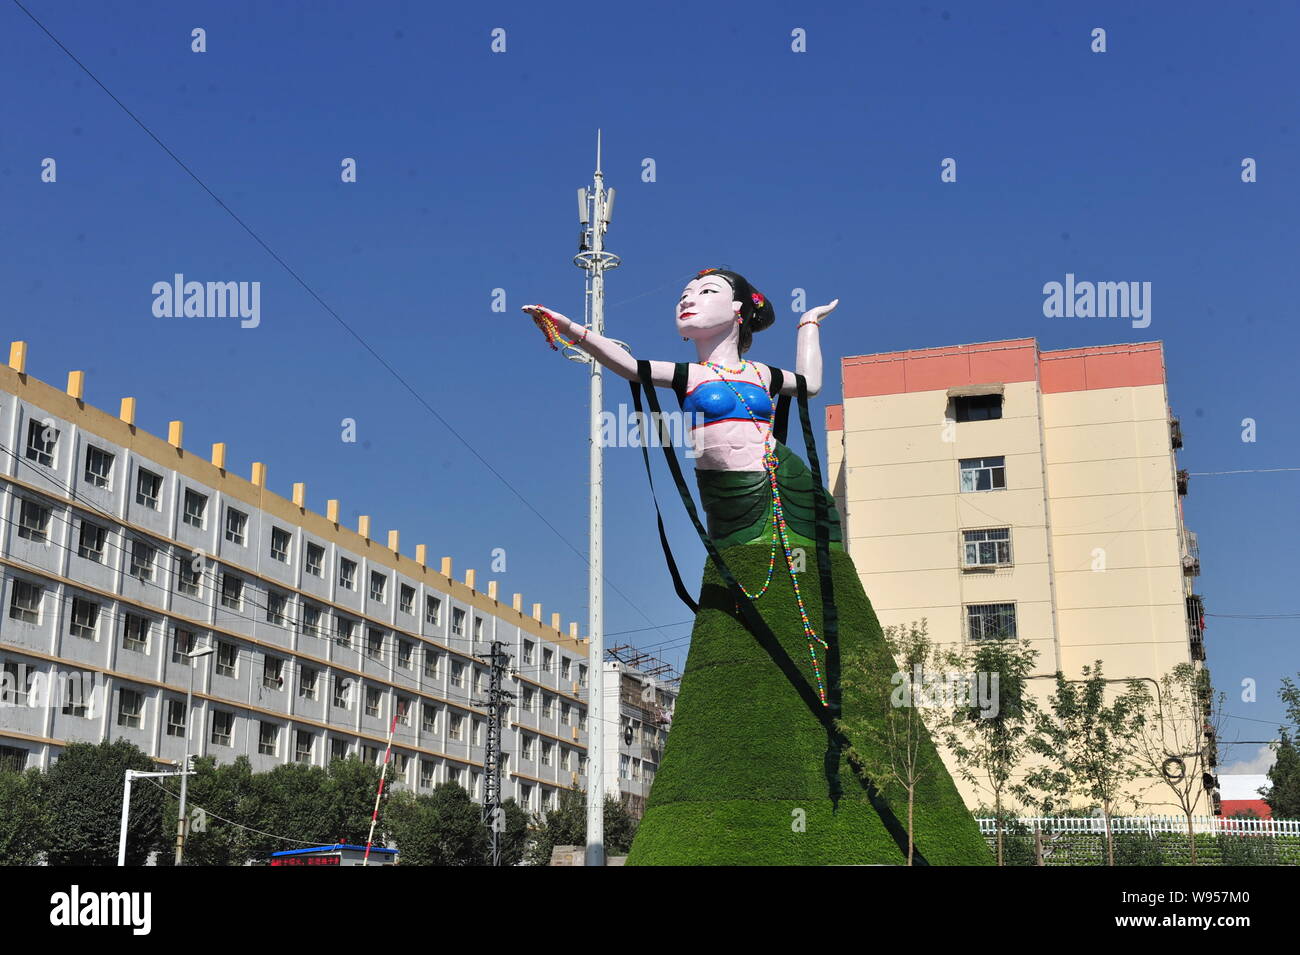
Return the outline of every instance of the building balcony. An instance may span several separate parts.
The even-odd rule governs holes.
[[[1179,469],[1176,474],[1178,494],[1184,496],[1188,494],[1189,472],[1185,469]]]
[[[1204,609],[1202,597],[1196,594],[1185,597],[1188,630],[1192,659],[1200,661],[1205,661],[1204,634]]]
[[[1171,417],[1169,421],[1170,427],[1171,445],[1174,450],[1183,448],[1183,439],[1180,421],[1177,417]]]
[[[1184,573],[1189,576],[1196,576],[1200,574],[1199,548],[1198,537],[1196,533],[1183,528],[1181,536],[1182,542],[1181,559]]]

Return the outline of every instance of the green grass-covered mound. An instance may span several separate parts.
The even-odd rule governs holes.
[[[716,568],[707,559],[700,607],[665,753],[627,861],[628,865],[905,864],[907,793],[895,784],[870,797],[868,788],[842,755],[837,760],[842,797],[832,803],[827,731],[769,654],[746,629]],[[927,770],[917,792],[915,816],[916,864],[985,865],[994,861],[944,766],[927,738],[923,755]],[[869,676],[887,688],[897,668],[848,554],[834,550],[831,559],[843,657],[852,659],[855,647],[866,647]],[[771,586],[755,605],[810,686],[815,682],[790,578],[779,554]],[[749,593],[758,592],[766,575],[771,545],[745,544],[722,550],[723,559]],[[798,584],[813,626],[821,633],[821,595],[814,551],[808,549]],[[843,718],[881,719],[888,696],[844,690]],[[898,820],[892,832],[885,819]]]

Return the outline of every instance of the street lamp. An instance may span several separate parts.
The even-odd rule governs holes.
[[[187,787],[189,771],[189,743],[192,726],[192,700],[194,676],[194,661],[215,652],[213,647],[205,647],[183,654],[189,663],[189,683],[187,692],[185,716],[186,723],[184,738],[184,758],[182,764],[181,787],[175,857],[175,866],[182,866],[184,846],[187,828],[186,812],[187,804]]]

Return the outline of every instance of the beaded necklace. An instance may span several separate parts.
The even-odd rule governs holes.
[[[768,474],[772,497],[774,527],[772,556],[769,565],[767,580],[758,595],[751,595],[741,586],[746,596],[753,600],[765,593],[772,579],[776,548],[778,541],[782,544],[809,651],[820,700],[823,706],[827,706],[825,685],[816,650],[816,643],[827,649],[829,645],[818,636],[812,626],[803,601],[796,573],[793,566],[793,557],[788,536],[788,529],[784,516],[777,479],[778,458],[772,433],[773,422],[769,419],[764,437],[764,465]],[[759,432],[763,435],[763,426],[738,390],[722,376],[722,371],[731,371],[711,362],[701,362],[707,367],[714,371],[727,386],[746,410]],[[741,372],[748,363],[743,361]]]

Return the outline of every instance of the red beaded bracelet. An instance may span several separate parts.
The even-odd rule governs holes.
[[[820,322],[817,320],[809,320],[801,322],[797,325],[797,330],[805,325],[814,325],[819,326]]]

